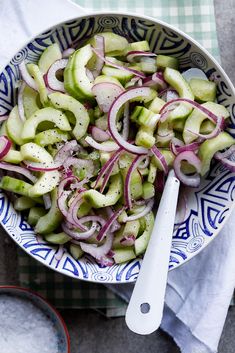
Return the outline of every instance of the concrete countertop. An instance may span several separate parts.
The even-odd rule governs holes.
[[[125,350],[125,353],[154,353],[158,352],[165,353],[179,353],[179,350],[171,338],[160,330],[149,336],[139,336],[129,331],[126,326],[123,318],[109,319],[105,318],[95,311],[87,310],[61,310],[61,311],[69,330],[71,338],[71,353],[110,353],[119,353]],[[218,36],[222,65],[225,70],[232,81],[235,85],[235,28],[234,24],[235,0],[214,0]],[[16,272],[16,262],[11,260],[16,258],[16,245],[5,233],[2,229],[0,235],[0,285],[6,284],[10,285],[14,285],[18,284]],[[234,353],[235,349],[235,307],[230,307],[219,346],[219,353]]]

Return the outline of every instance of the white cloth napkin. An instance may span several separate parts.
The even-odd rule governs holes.
[[[234,218],[235,212],[233,214],[219,236],[205,249],[193,259],[181,267],[169,273],[168,283],[165,301],[165,308],[163,320],[161,327],[173,337],[183,353],[216,353],[218,344],[235,284],[235,222]],[[1,25],[0,42],[0,67],[7,63],[11,57],[30,37],[61,21],[70,19],[85,12],[82,8],[67,0],[0,0],[0,21]],[[131,283],[121,285],[109,285],[108,287],[117,293],[125,300],[129,300],[133,287]]]

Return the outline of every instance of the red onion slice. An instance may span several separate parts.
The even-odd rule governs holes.
[[[59,196],[57,202],[58,207],[61,212],[65,218],[67,218],[68,212],[67,200],[69,196],[72,192],[71,190],[64,190]]]
[[[100,108],[104,113],[108,112],[112,104],[115,100],[124,90],[123,88],[118,85],[114,83],[108,82],[101,82],[103,83],[99,83],[95,84],[92,88],[92,91]]]
[[[61,164],[56,164],[53,160],[50,164],[46,163],[43,163],[33,162],[25,160],[24,163],[29,170],[39,172],[44,172],[58,170],[61,166]]]
[[[133,161],[129,169],[128,170],[125,180],[124,191],[124,195],[125,203],[126,207],[130,209],[132,208],[131,189],[131,180],[132,174],[134,171],[139,165],[146,157],[145,155],[140,155],[142,156],[137,156]]]
[[[148,149],[144,148],[145,147],[136,146],[124,140],[124,139],[119,133],[117,129],[116,122],[117,115],[121,107],[130,100],[139,97],[146,97],[150,95],[151,91],[149,87],[140,87],[136,88],[132,88],[125,92],[121,93],[113,103],[109,111],[108,118],[108,122],[109,130],[112,136],[112,137],[120,147],[122,147],[127,151],[136,154],[146,154],[148,153]]]
[[[215,153],[214,158],[218,160],[229,170],[233,172],[235,172],[235,153],[234,155],[235,149],[235,145],[232,145],[229,149],[222,153],[220,152]]]
[[[85,216],[79,219],[79,220],[81,224],[89,222],[96,222],[100,223],[101,226],[104,226],[106,224],[106,220],[100,216],[95,215],[91,215],[89,216]]]
[[[2,159],[9,151],[12,146],[12,143],[7,136],[3,135],[1,136],[0,137],[0,159]]]
[[[97,56],[95,64],[95,68],[92,73],[93,73],[93,77],[95,78],[100,75],[101,72],[104,64],[104,60],[102,58],[104,57],[105,53],[105,44],[104,37],[99,35],[95,35],[94,37],[95,41],[95,49],[97,53],[96,54]],[[97,55],[98,52],[100,56]]]
[[[110,60],[106,58],[102,55],[94,48],[93,49],[94,53],[104,62],[108,65],[116,68],[122,70],[127,71],[132,74],[141,78],[145,78],[145,74],[144,74],[141,72],[134,69],[132,69],[128,67],[122,66],[114,63]]]
[[[72,238],[79,241],[80,240],[88,239],[89,238],[93,235],[97,228],[97,224],[96,222],[92,222],[91,228],[83,232],[78,232],[77,230],[71,229],[70,225],[67,223],[62,223],[61,225],[64,232]]]
[[[95,149],[100,150],[106,152],[111,152],[115,151],[119,149],[119,146],[117,144],[113,143],[109,145],[103,145],[95,141],[92,137],[88,136],[85,139],[85,140],[89,145]]]
[[[75,183],[80,180],[75,176],[73,175],[70,176],[66,177],[62,180],[60,182],[58,188],[58,197],[60,197],[65,190],[66,187],[71,186],[72,183]]]
[[[183,98],[177,98],[165,104],[160,111],[160,114],[162,114],[167,110],[173,105],[176,103],[186,103],[190,104],[193,108],[195,108],[205,114],[209,120],[210,120],[216,124],[218,119],[218,116],[217,116],[213,113],[198,103],[189,99]]]
[[[123,207],[118,210],[119,211],[114,212],[112,216],[110,218],[101,229],[97,236],[97,240],[100,241],[106,236],[114,222],[119,216],[123,211],[124,209],[124,207]]]
[[[151,148],[151,151],[159,163],[160,163],[164,173],[167,174],[168,172],[168,167],[165,157],[163,155],[155,145]]]
[[[187,145],[184,145],[183,141],[180,140],[176,138],[171,139],[170,148],[173,154],[176,155],[177,155],[182,152],[189,151],[197,151],[200,146],[200,143],[198,142],[194,142]]]
[[[60,92],[65,93],[64,84],[64,83],[58,80],[56,76],[57,71],[63,69],[67,66],[68,60],[69,59],[62,59],[55,61],[50,67],[46,75],[46,79],[48,86],[51,90]]]
[[[78,210],[81,205],[83,201],[83,195],[86,190],[86,189],[82,190],[78,190],[78,194],[77,195],[72,202],[69,208],[67,215],[67,220],[70,224],[75,226],[80,229],[84,232],[87,231],[87,227],[83,226],[77,216]]]
[[[103,193],[110,177],[114,168],[116,161],[117,163],[118,158],[116,158],[114,163],[110,164],[109,168],[107,170],[102,183],[100,190],[101,193]]]
[[[79,150],[79,146],[76,140],[72,140],[72,141],[67,142],[59,149],[54,158],[54,162],[59,164],[62,166],[67,158],[71,156],[74,151],[78,151]]]
[[[123,222],[126,222],[133,221],[145,216],[146,215],[152,210],[154,204],[154,200],[153,198],[149,200],[145,208],[140,212],[130,216],[126,216],[123,218]]]
[[[46,210],[50,209],[52,204],[50,194],[48,193],[49,194],[44,194],[43,197],[44,205]]]
[[[130,63],[135,62],[135,59],[141,59],[143,57],[156,57],[157,55],[155,53],[143,51],[139,51],[135,50],[137,51],[130,51],[128,52],[126,57],[127,61],[132,62]]]
[[[95,187],[93,188],[96,188],[99,184],[99,182],[102,178],[108,171],[111,166],[116,162],[120,155],[123,150],[122,148],[119,148],[111,157],[103,166],[99,172],[99,174],[96,180]]]
[[[37,177],[32,174],[31,173],[31,172],[26,169],[26,168],[15,165],[10,164],[6,162],[0,162],[0,169],[3,169],[9,171],[15,172],[23,175],[27,178],[33,183],[35,183],[37,181]]]
[[[73,48],[69,48],[65,50],[64,50],[62,54],[62,58],[65,59],[69,58],[75,51],[75,49]]]
[[[95,126],[92,126],[91,128],[91,132],[93,139],[97,141],[98,142],[102,142],[106,141],[110,139],[110,135],[109,132],[103,130]]]
[[[55,259],[58,261],[60,261],[62,258],[65,251],[64,247],[63,245],[59,245],[58,249],[55,255]]]
[[[200,176],[199,174],[195,174],[192,176],[185,175],[181,170],[181,163],[182,161],[186,161],[196,169],[197,173],[200,173],[201,167],[201,163],[200,159],[196,156],[194,152],[190,151],[184,151],[186,152],[182,152],[177,155],[174,161],[174,170],[177,177],[182,183],[188,186],[193,187],[198,187],[200,184]]]
[[[135,237],[132,235],[128,235],[130,236],[124,236],[120,241],[121,244],[128,247],[129,246],[133,246],[135,242]]]
[[[25,61],[22,61],[19,65],[19,70],[23,80],[27,85],[36,91],[38,91],[38,89],[37,85],[35,81],[31,76],[28,71],[26,66]]]
[[[17,102],[18,104],[18,108],[19,116],[22,122],[24,122],[26,120],[24,111],[23,98],[23,93],[26,86],[25,82],[22,82],[22,83],[19,89],[18,94]]]
[[[158,87],[162,90],[166,90],[167,86],[166,80],[165,82],[162,72],[157,72],[150,76],[146,77],[143,81],[143,85],[145,86],[154,87]]]
[[[225,119],[224,118],[219,116],[217,119],[217,121],[214,129],[211,133],[207,134],[196,133],[193,131],[189,129],[187,129],[187,131],[195,135],[204,139],[211,139],[217,136],[224,128]]]
[[[89,254],[99,261],[102,261],[102,258],[106,256],[108,254],[112,247],[113,239],[113,234],[111,233],[109,234],[107,234],[105,243],[103,245],[99,246],[98,246],[95,244],[89,244],[82,242],[80,242],[81,249],[85,252]]]

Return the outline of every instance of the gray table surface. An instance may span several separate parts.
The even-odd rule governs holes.
[[[148,336],[139,336],[129,331],[126,326],[123,318],[107,319],[95,311],[85,310],[60,310],[68,327],[71,338],[71,353],[110,353],[120,353],[123,351],[126,353],[178,353],[180,352],[171,338],[160,330]],[[219,44],[221,55],[222,65],[225,70],[232,81],[235,85],[235,28],[234,24],[235,4],[235,0],[214,0]],[[1,229],[0,234],[0,285],[6,284],[17,285],[16,266],[16,262],[12,260],[16,257],[16,245]],[[235,307],[229,308],[229,310],[219,346],[219,353],[235,353]]]

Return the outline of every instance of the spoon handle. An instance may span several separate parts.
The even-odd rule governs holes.
[[[130,330],[139,334],[149,334],[156,330],[160,325],[162,318],[168,271],[169,261],[175,217],[180,183],[176,177],[172,169],[168,175],[156,217],[152,233],[143,261],[126,313],[126,323]]]

